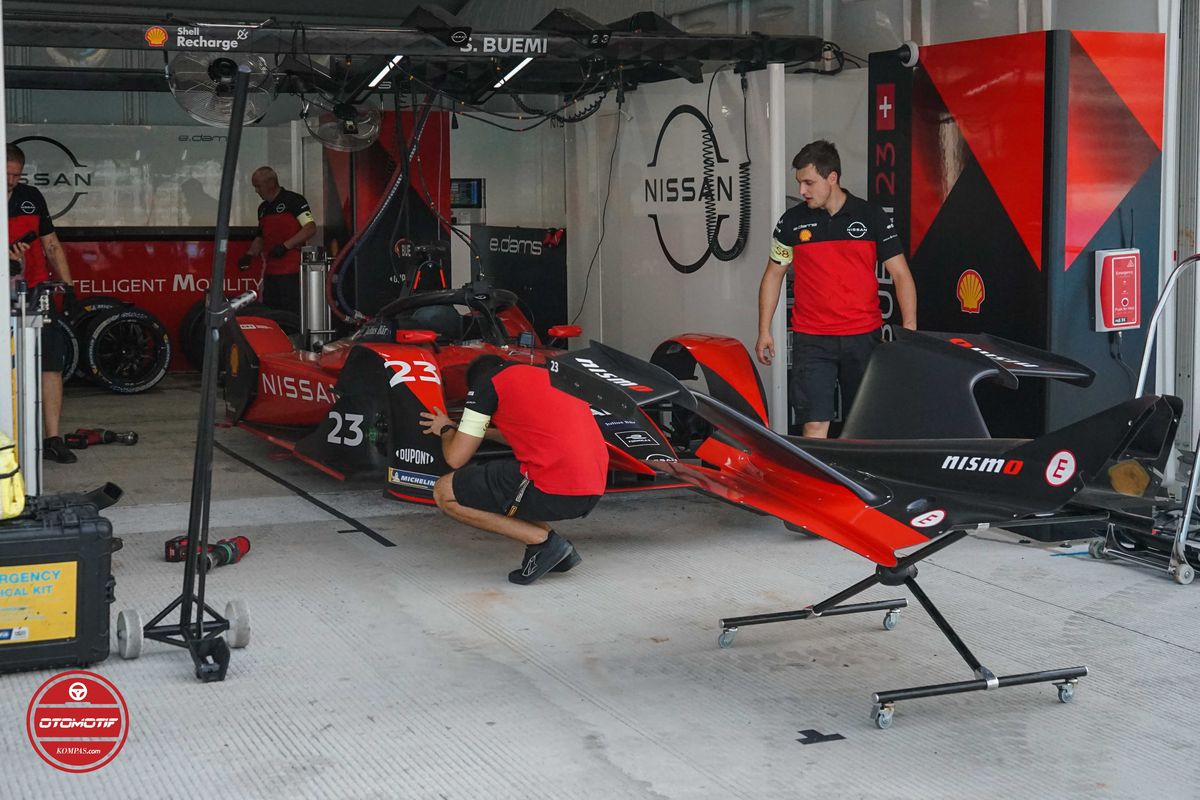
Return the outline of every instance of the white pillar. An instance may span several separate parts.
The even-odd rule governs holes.
[[[772,224],[781,217],[785,210],[788,167],[785,150],[784,64],[772,63],[767,66],[768,84],[768,172],[770,176],[770,217]],[[775,342],[776,357],[769,369],[768,394],[771,428],[777,432],[786,434],[788,421],[787,385],[788,337],[786,321],[787,298],[781,295],[771,322],[771,332]]]
[[[0,361],[0,430],[14,440],[16,439],[13,402],[13,364],[11,345],[10,285],[8,280],[0,280],[0,330],[5,334],[2,349],[3,357]],[[7,143],[6,112],[6,92],[3,69],[0,69],[0,137]],[[9,246],[8,235],[8,225],[0,226],[0,245],[6,254]],[[0,28],[0,66],[2,66],[3,42],[1,25]],[[2,3],[0,3],[0,14],[2,14]]]

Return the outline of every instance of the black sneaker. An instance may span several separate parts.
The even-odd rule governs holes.
[[[565,559],[557,565],[550,571],[559,572],[567,572],[582,561],[582,558],[572,546],[571,550],[566,559]]]
[[[528,545],[520,568],[509,573],[508,577],[510,582],[522,585],[530,584],[546,573],[568,560],[574,550],[570,542],[556,533],[551,531],[545,542],[537,545]]]
[[[43,454],[45,458],[59,463],[68,464],[77,462],[77,457],[60,436],[56,436],[45,439],[43,443]]]

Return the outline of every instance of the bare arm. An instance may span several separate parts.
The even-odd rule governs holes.
[[[436,408],[431,412],[421,412],[420,424],[426,434],[440,437],[443,458],[452,469],[458,469],[470,461],[483,441],[483,437],[471,435],[458,430],[442,409]]]
[[[55,232],[51,232],[40,237],[41,244],[53,273],[64,283],[70,285],[72,281],[69,265],[63,248]]]
[[[902,326],[908,330],[917,330],[917,298],[914,280],[904,255],[897,255],[886,260],[883,265],[892,279],[901,314]]]
[[[775,355],[774,342],[771,332],[771,324],[779,299],[787,268],[769,259],[759,286],[758,301],[758,337],[755,348],[755,354],[759,362],[765,365],[770,365]]]

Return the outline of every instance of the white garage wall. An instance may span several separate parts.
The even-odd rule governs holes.
[[[549,122],[524,133],[507,132],[480,121],[460,115],[457,129],[450,133],[450,166],[452,178],[486,178],[487,224],[504,226],[560,227],[565,226],[564,133],[561,127]],[[497,120],[511,127],[519,127],[530,122]],[[547,106],[546,100],[529,98],[535,106]]]
[[[584,338],[594,338],[646,357],[660,341],[678,332],[695,331],[733,335],[751,347],[757,334],[757,289],[766,261],[774,219],[770,217],[766,163],[766,73],[749,76],[748,133],[753,188],[750,238],[740,258],[726,262],[711,258],[695,272],[684,274],[672,267],[660,248],[651,214],[658,217],[667,247],[678,262],[691,263],[703,253],[706,236],[703,203],[657,201],[651,193],[666,191],[655,180],[688,177],[702,185],[700,126],[691,116],[677,117],[665,131],[656,166],[649,166],[664,119],[674,107],[687,103],[704,111],[708,87],[679,82],[644,87],[628,95],[615,156],[604,240],[588,276],[598,237],[617,116],[612,101],[598,117],[568,129],[568,227],[574,232],[569,244],[569,306],[584,328]],[[842,150],[851,191],[864,193],[866,135],[866,72],[859,71],[832,78],[789,76],[785,82],[788,110],[786,145],[789,157],[812,138],[831,138]],[[745,158],[741,91],[736,77],[722,72],[714,88],[710,114],[722,155],[728,159],[715,173],[733,187],[733,198],[719,197],[717,212],[729,215],[719,239],[726,249],[733,244],[738,219],[737,164]]]

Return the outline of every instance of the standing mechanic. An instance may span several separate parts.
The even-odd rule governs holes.
[[[263,303],[269,307],[300,314],[300,291],[299,282],[300,254],[297,250],[316,233],[316,224],[307,201],[302,195],[282,188],[272,167],[264,166],[255,170],[251,179],[254,190],[263,199],[257,210],[259,225],[256,235],[247,252],[238,260],[238,267],[243,270],[248,269],[256,258],[265,252],[266,261],[262,293]]]
[[[512,583],[527,585],[551,570],[565,572],[582,561],[571,543],[554,531],[548,521],[583,517],[591,511],[604,491],[609,460],[606,445],[587,403],[551,387],[547,369],[524,364],[515,364],[489,354],[475,358],[467,368],[468,397],[461,421],[456,427],[441,409],[421,413],[425,433],[441,437],[443,457],[454,471],[440,477],[434,488],[434,500],[442,511],[459,522],[527,544],[521,566],[507,576]],[[511,446],[514,457],[468,464],[485,437]]]
[[[775,344],[769,329],[789,264],[794,270],[794,303],[792,313],[793,368],[790,387],[792,407],[805,436],[825,438],[835,414],[835,387],[840,384],[843,414],[849,411],[864,374],[871,353],[880,340],[881,318],[875,262],[880,260],[893,281],[904,329],[916,330],[916,287],[903,253],[903,246],[891,220],[881,208],[849,193],[840,186],[841,164],[835,145],[821,139],[803,147],[792,161],[804,202],[786,211],[775,226],[770,255],[759,289],[758,314],[759,331],[755,352],[760,363],[770,365],[775,356]]]
[[[8,225],[11,259],[21,266],[23,278],[30,290],[51,278],[51,269],[55,276],[69,287],[72,281],[66,255],[57,236],[44,197],[38,189],[20,181],[25,162],[24,152],[17,145],[7,144]],[[60,435],[59,427],[63,398],[63,376],[69,344],[65,339],[66,334],[55,325],[45,324],[41,333],[42,367],[41,377],[44,431],[43,456],[59,463],[74,463],[78,458],[67,446]]]

